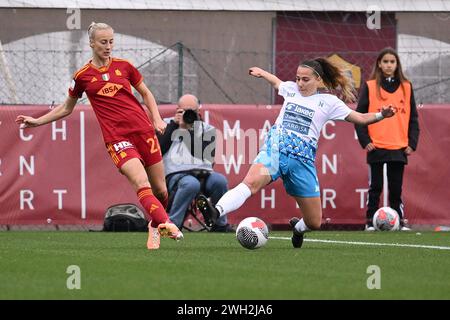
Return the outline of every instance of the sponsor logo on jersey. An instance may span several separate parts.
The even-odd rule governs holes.
[[[312,119],[314,115],[314,110],[310,109],[300,105],[298,105],[294,103],[288,103],[286,106],[286,110],[289,111],[293,112],[299,115],[305,116]]]
[[[91,80],[90,82],[92,83],[97,81],[97,78],[94,76]]]
[[[283,118],[283,125],[285,128],[298,133],[307,135],[309,132],[315,111],[300,105],[291,102],[286,104],[286,109]]]
[[[132,148],[133,146],[134,145],[127,141],[123,141],[113,144],[114,150],[117,152],[128,148]]]
[[[119,84],[111,83],[107,82],[97,93],[97,94],[105,96],[113,97],[123,86]]]
[[[406,111],[404,107],[400,106],[400,107],[396,105],[392,105],[392,107],[395,113],[398,114],[406,114]],[[376,109],[380,112],[384,109],[381,108]]]

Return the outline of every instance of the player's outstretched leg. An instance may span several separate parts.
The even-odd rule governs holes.
[[[166,236],[176,240],[182,239],[183,235],[176,225],[171,222],[164,207],[154,194],[149,182],[148,174],[152,174],[152,171],[147,172],[138,158],[134,158],[130,159],[121,166],[121,171],[128,179],[136,191],[139,200],[142,206],[150,218],[149,231],[147,246],[150,249],[158,249],[159,247],[161,236]],[[162,162],[153,166],[153,168],[159,169],[153,172],[158,177],[158,170],[163,169]],[[158,192],[163,199],[166,191],[165,188],[159,185]],[[151,169],[152,167],[147,167]]]
[[[296,248],[301,248],[304,238],[304,232],[302,232],[298,231],[295,227],[296,225],[300,220],[299,218],[295,217],[294,217],[290,219],[289,222],[290,225],[293,230],[293,234],[291,239],[293,247]]]

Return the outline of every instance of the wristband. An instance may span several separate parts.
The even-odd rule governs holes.
[[[384,117],[382,113],[383,112],[377,112],[376,114],[375,112],[375,117],[377,121],[379,121],[383,119],[384,119]]]

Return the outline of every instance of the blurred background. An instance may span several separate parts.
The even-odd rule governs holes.
[[[450,101],[450,18],[448,1],[377,1],[375,7],[368,1],[258,1],[254,0],[236,1],[155,1],[94,0],[78,1],[10,1],[0,0],[0,104],[47,104],[64,99],[73,73],[87,62],[91,54],[86,29],[92,21],[109,23],[115,30],[115,56],[128,59],[138,67],[160,104],[174,103],[183,92],[190,92],[200,97],[203,103],[242,104],[264,104],[279,103],[269,86],[263,82],[256,82],[247,76],[247,68],[257,65],[274,73],[283,80],[293,79],[296,67],[302,60],[319,56],[332,56],[350,67],[357,89],[370,73],[377,52],[388,45],[398,50],[406,75],[413,81],[417,103],[442,103]]]

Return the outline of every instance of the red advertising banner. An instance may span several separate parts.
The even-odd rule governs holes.
[[[46,106],[0,106],[0,225],[14,225],[47,224],[47,219],[52,219],[53,224],[66,225],[102,224],[105,212],[109,206],[120,203],[140,203],[125,177],[119,173],[107,153],[95,115],[90,106],[77,106],[71,116],[45,126],[31,129],[20,129],[13,120],[20,114],[38,116],[49,111]],[[419,118],[421,131],[418,150],[411,157],[405,171],[403,194],[406,216],[412,224],[422,224],[431,225],[450,224],[450,191],[445,184],[450,177],[450,167],[447,160],[450,152],[450,105],[433,105],[419,108]],[[320,182],[324,220],[332,224],[364,224],[365,206],[368,184],[368,169],[365,159],[365,152],[358,143],[353,125],[345,122],[328,122],[323,129],[316,160],[316,165]],[[278,114],[281,106],[251,105],[202,105],[203,119],[218,128],[215,170],[226,175],[231,188],[241,182],[264,140],[265,135]],[[230,223],[237,223],[246,216],[259,216],[270,224],[286,224],[289,218],[300,213],[294,200],[286,194],[281,180],[268,185],[259,193],[248,200],[242,208],[228,216]],[[175,107],[167,105],[159,107],[163,117],[173,117]],[[381,204],[387,204],[382,194]]]

